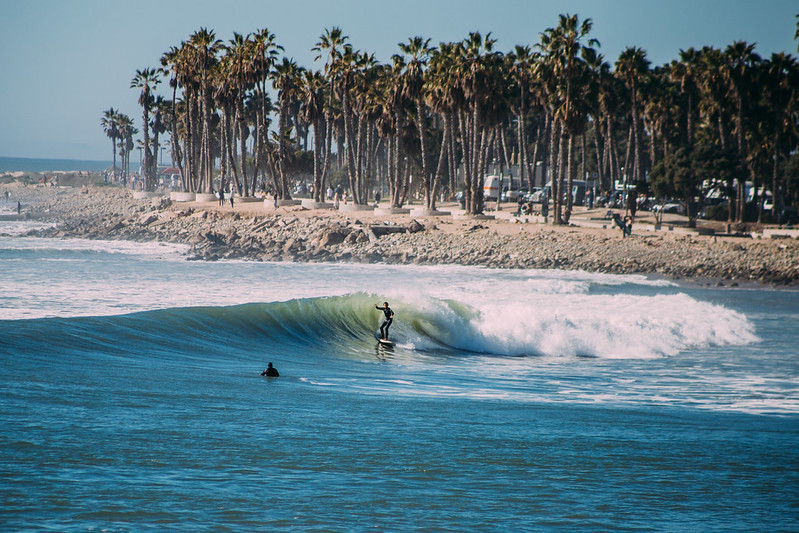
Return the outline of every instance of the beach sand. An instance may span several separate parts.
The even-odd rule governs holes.
[[[735,286],[752,282],[785,286],[799,283],[799,241],[789,236],[792,232],[735,235],[703,234],[711,229],[726,231],[724,223],[693,230],[686,227],[684,217],[668,215],[657,231],[651,213],[639,213],[630,237],[625,238],[606,216],[609,210],[576,208],[569,225],[557,226],[543,223],[541,217],[514,217],[515,205],[507,204],[499,213],[487,211],[491,218],[460,215],[455,204],[443,204],[440,209],[453,214],[429,217],[421,213],[399,214],[375,214],[374,210],[349,212],[293,206],[266,209],[263,202],[234,201],[234,208],[214,202],[172,202],[166,197],[135,199],[129,190],[111,187],[90,187],[86,194],[79,188],[32,187],[13,184],[4,187],[24,205],[25,216],[55,223],[55,227],[30,231],[37,236],[185,243],[191,245],[190,257],[199,260],[240,259],[275,261],[380,262],[388,263],[477,265],[500,268],[555,268],[607,273],[644,274],[714,285]]]

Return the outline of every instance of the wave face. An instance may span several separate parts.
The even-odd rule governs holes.
[[[545,301],[534,298],[529,301],[470,302],[430,297],[390,301],[396,316],[390,334],[400,350],[423,353],[480,354],[518,356],[582,356],[602,358],[648,358],[674,355],[692,348],[744,344],[758,340],[744,315],[714,304],[698,301],[684,294],[647,296],[633,295],[593,295],[564,293]],[[135,350],[169,354],[230,353],[232,346],[256,347],[263,346],[300,349],[335,348],[343,354],[369,353],[383,315],[373,306],[388,297],[360,292],[345,295],[294,299],[283,302],[241,304],[236,306],[173,308],[119,316],[55,318],[3,322],[3,342],[13,351],[15,345],[28,351],[91,350],[113,353],[134,345]]]

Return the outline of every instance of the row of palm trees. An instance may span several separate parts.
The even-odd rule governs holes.
[[[398,208],[407,201],[411,186],[419,186],[427,208],[433,210],[441,191],[463,191],[467,213],[477,214],[483,211],[483,177],[492,163],[503,169],[516,166],[526,187],[551,179],[554,223],[568,223],[572,210],[572,180],[594,174],[601,190],[610,191],[621,183],[681,198],[691,207],[714,187],[730,197],[729,220],[744,220],[746,181],[753,182],[756,198],[767,187],[779,203],[799,206],[799,179],[785,171],[787,159],[797,152],[799,68],[793,55],[780,53],[763,60],[750,43],[736,42],[725,48],[682,49],[679,59],[653,69],[643,49],[627,47],[611,67],[599,52],[599,43],[591,37],[592,21],[561,14],[557,25],[545,30],[536,44],[499,53],[491,36],[472,32],[464,40],[431,46],[430,39],[415,37],[400,45],[388,64],[355,48],[339,27],[326,30],[313,47],[319,69],[303,68],[282,54],[274,34],[264,29],[223,42],[204,27],[161,57],[161,68],[138,70],[130,85],[139,89],[142,109],[143,170],[147,187],[155,187],[155,153],[159,134],[168,133],[183,187],[188,191],[213,192],[217,163],[223,179],[245,197],[254,193],[260,176],[280,198],[290,199],[290,185],[302,168],[303,154],[312,154],[314,194],[320,203],[334,171],[340,172],[356,203],[365,203],[377,184],[387,183],[391,205]],[[158,84],[166,78],[172,90],[171,99],[154,96]]]
[[[127,183],[127,177],[130,170],[130,154],[134,147],[134,136],[140,132],[135,128],[133,120],[127,115],[112,107],[102,113],[101,125],[105,134],[111,139],[113,160],[112,175],[115,178],[119,177],[123,183]],[[120,163],[121,173],[117,173],[117,153],[120,157]]]

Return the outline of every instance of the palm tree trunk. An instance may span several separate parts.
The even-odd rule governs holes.
[[[566,204],[564,218],[564,223],[568,223],[572,212],[573,204],[573,163],[574,159],[573,155],[574,141],[574,135],[570,134],[568,137],[567,158],[567,182],[565,190],[566,196]]]
[[[113,159],[112,174],[115,179],[116,177],[117,160],[116,153],[116,136],[111,136],[112,144],[112,153]]]
[[[552,170],[553,168],[551,156],[553,149],[552,143],[551,145],[554,124],[553,123],[553,117],[548,107],[545,113],[545,120],[544,127],[541,133],[542,156],[541,157],[541,184],[544,188],[547,184],[547,175],[552,175]],[[534,165],[536,162],[537,158],[534,158]]]
[[[777,224],[781,224],[783,202],[778,180],[779,174],[778,170],[780,153],[779,149],[780,135],[780,122],[779,118],[780,114],[778,112],[778,117],[775,123],[775,128],[773,145],[774,147],[772,176],[772,218]]]
[[[561,129],[558,152],[558,168],[557,177],[559,185],[558,203],[555,207],[555,224],[564,224],[563,215],[563,197],[566,193],[564,179],[568,169],[567,165],[564,162],[564,158],[568,155],[566,143],[571,136],[561,122]]]
[[[438,187],[441,182],[447,160],[447,156],[450,132],[448,123],[445,119],[443,122],[443,133],[440,151],[435,175],[433,179],[431,194],[426,199],[426,209],[433,211],[436,210],[436,198]]]
[[[468,122],[468,118],[465,112],[458,113],[458,122],[460,133],[461,142],[462,160],[464,187],[464,203],[467,214],[472,214],[472,167],[471,169],[472,160],[470,152],[470,144],[471,134]]]
[[[523,120],[523,103],[522,101],[520,111],[517,117],[517,160],[519,167],[520,186],[524,187],[526,184],[529,188],[529,183],[525,184],[527,175],[526,168],[527,162],[526,149],[526,145],[524,137],[525,131]]]
[[[139,173],[144,172],[144,182],[145,190],[150,191],[151,189],[150,167],[149,134],[149,119],[148,106],[146,103],[143,107],[143,137],[144,151],[142,164]]]
[[[602,154],[604,145],[601,128],[599,123],[600,121],[596,119],[593,121],[594,131],[595,152],[597,168],[597,178],[600,185],[600,189],[605,190],[605,175],[603,165],[603,158]]]
[[[314,132],[313,136],[314,144],[313,153],[314,175],[314,200],[317,202],[323,202],[325,197],[325,190],[321,172],[321,156],[322,144],[321,121],[318,117],[313,120],[313,126]]]
[[[426,141],[425,137],[426,129],[426,113],[424,109],[424,104],[421,98],[416,98],[417,126],[417,133],[419,137],[421,165],[422,169],[423,182],[426,197],[430,195],[431,178],[428,160]]]
[[[527,183],[527,189],[531,194],[535,186],[536,175],[535,174],[536,170],[535,166],[538,158],[539,150],[541,152],[542,136],[546,133],[542,132],[542,125],[539,123],[536,127],[536,138],[533,145],[532,162],[528,159],[528,155],[526,149],[524,155],[524,166],[528,176]]]
[[[555,118],[552,125],[550,139],[550,182],[553,205],[553,224],[560,224],[560,199],[558,155],[559,151],[561,135],[561,124],[559,119]]]
[[[744,140],[743,103],[743,99],[739,97],[737,111],[737,132],[738,150],[741,161],[741,168],[746,168],[746,153]],[[736,219],[739,223],[744,221],[745,200],[746,199],[745,190],[745,178],[739,175],[738,184],[738,195],[737,215]]]
[[[447,113],[445,118],[450,132],[449,139],[448,150],[449,190],[452,195],[457,188],[457,177],[458,167],[456,157],[455,120],[454,113]]]

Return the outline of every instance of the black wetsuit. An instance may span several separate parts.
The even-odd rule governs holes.
[[[270,377],[279,377],[279,374],[277,370],[270,363],[267,369],[263,371],[261,375],[263,376]]]
[[[385,318],[383,322],[380,327],[381,337],[383,339],[388,340],[389,328],[393,321],[393,311],[388,307],[380,307],[376,306],[376,308],[384,312]]]

